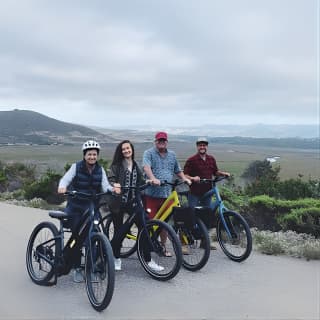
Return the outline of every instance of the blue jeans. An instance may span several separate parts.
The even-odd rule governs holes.
[[[188,195],[188,205],[193,208],[198,206],[202,206],[209,207],[211,202],[211,197],[208,197],[202,200],[200,204],[200,200],[201,196],[197,196],[190,193]]]

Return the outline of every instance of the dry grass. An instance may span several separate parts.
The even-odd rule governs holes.
[[[306,234],[299,234],[293,231],[279,232],[264,231],[260,231],[256,229],[252,229],[253,240],[255,249],[265,254],[274,255],[278,255],[282,254],[287,255],[294,257],[300,258],[304,258],[308,260],[320,260],[320,239],[317,239],[313,236]]]

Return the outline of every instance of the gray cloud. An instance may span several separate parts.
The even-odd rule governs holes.
[[[168,125],[184,126],[205,123],[313,123],[318,123],[319,93],[318,88],[319,74],[319,0],[286,0],[257,2],[253,0],[199,1],[63,1],[15,1],[3,0],[0,5],[0,36],[2,40],[0,56],[0,111],[14,108],[31,109],[59,119],[90,125],[109,126],[121,125],[125,123],[158,125],[163,122]]]

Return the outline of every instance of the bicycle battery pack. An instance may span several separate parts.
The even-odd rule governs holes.
[[[192,228],[195,224],[195,213],[193,208],[189,207],[174,207],[173,210],[173,215],[174,223],[177,227],[181,227]]]
[[[195,211],[196,216],[200,218],[208,229],[214,228],[216,224],[215,214],[213,213],[211,208],[207,207],[197,207],[196,206]]]

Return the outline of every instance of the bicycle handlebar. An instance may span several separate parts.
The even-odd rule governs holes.
[[[177,185],[188,184],[186,181],[181,181],[177,179],[173,182],[170,182],[166,180],[161,181],[160,186],[169,185],[170,185],[174,187],[179,186]]]
[[[150,183],[145,183],[145,184],[138,186],[122,186],[119,188],[124,189],[130,189],[142,191],[147,188],[147,187],[151,185]]]
[[[213,179],[200,179],[200,183],[210,183],[208,182],[215,183],[221,181],[225,179],[227,179],[230,177],[228,176],[217,176]]]
[[[109,194],[113,192],[110,191],[98,193],[85,193],[80,191],[72,190],[71,191],[67,191],[63,194],[65,195],[72,196],[82,196],[88,198],[97,198],[103,195]]]

